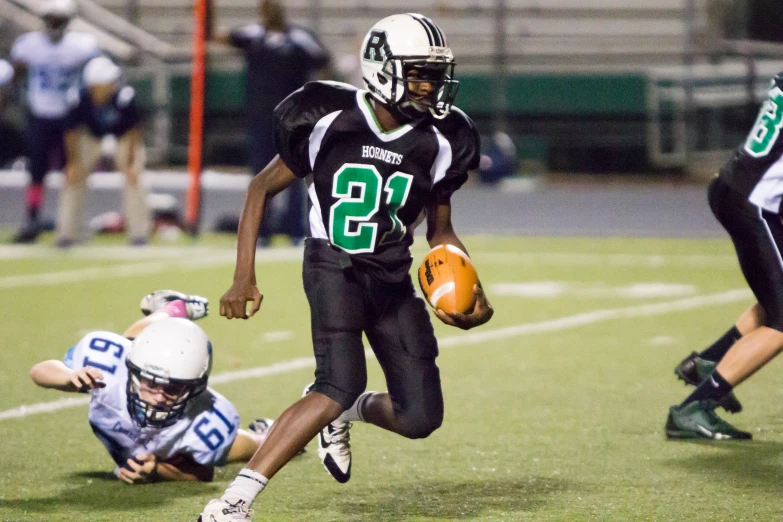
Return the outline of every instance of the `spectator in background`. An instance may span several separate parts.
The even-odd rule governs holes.
[[[273,110],[288,95],[316,77],[324,77],[331,60],[328,53],[316,37],[304,29],[287,23],[283,6],[276,0],[263,0],[259,3],[260,23],[254,23],[235,28],[229,33],[215,35],[214,39],[240,49],[245,55],[247,63],[246,99],[249,130],[250,166],[253,174],[260,172],[276,155]],[[277,222],[279,231],[288,235],[295,244],[300,243],[304,236],[305,185],[303,181],[297,181],[268,206],[268,212],[259,235],[259,244],[267,245]]]
[[[28,126],[28,152],[29,168],[32,180],[26,195],[27,219],[13,240],[18,243],[30,243],[36,240],[41,230],[39,213],[43,202],[43,186],[44,178],[49,169],[50,153],[56,149],[62,150],[65,116],[68,108],[66,99],[67,91],[79,86],[82,68],[88,60],[100,54],[97,38],[90,34],[66,31],[69,22],[76,15],[77,7],[74,0],[44,0],[40,5],[40,13],[45,25],[44,30],[25,33],[13,43],[11,55],[17,81],[26,78],[27,102],[29,111]]]
[[[84,68],[83,80],[85,87],[79,91],[74,89],[70,94],[70,107],[65,120],[66,178],[58,209],[56,246],[64,248],[70,247],[80,240],[85,196],[87,191],[86,181],[101,156],[101,139],[110,134],[116,136],[117,144],[114,156],[116,168],[125,174],[126,178],[123,201],[126,231],[130,244],[139,246],[147,243],[151,227],[150,212],[145,200],[146,193],[141,178],[145,163],[145,151],[140,118],[135,102],[135,92],[131,86],[123,85],[121,69],[108,58],[103,56],[91,59]]]

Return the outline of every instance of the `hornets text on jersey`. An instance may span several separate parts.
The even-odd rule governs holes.
[[[52,42],[42,31],[33,31],[20,36],[14,43],[11,50],[11,61],[27,65],[27,97],[29,108],[33,115],[43,118],[62,118],[68,110],[67,93],[70,89],[80,86],[82,69],[86,62],[100,54],[100,50],[97,39],[93,35],[77,32],[67,32],[60,41]]]
[[[133,343],[129,339],[108,331],[95,331],[88,334],[69,350],[64,360],[65,364],[73,370],[88,366],[95,367],[102,372],[106,387],[92,390],[88,418],[94,434],[104,445],[118,466],[125,466],[128,458],[144,453],[153,454],[161,461],[176,459],[191,459],[201,465],[211,467],[224,461],[236,437],[239,426],[239,415],[232,403],[211,388],[189,402],[181,419],[171,426],[164,428],[145,427],[140,429],[133,421],[127,409],[126,388],[128,374],[125,360]]]
[[[468,170],[478,167],[479,156],[479,135],[471,119],[456,107],[442,120],[428,118],[415,124],[407,124],[390,132],[383,131],[375,117],[368,92],[335,82],[310,82],[287,98],[275,109],[277,149],[282,159],[297,177],[308,177],[311,207],[309,217],[311,237],[326,239],[350,255],[353,262],[365,267],[380,279],[392,282],[400,281],[407,276],[412,259],[409,248],[413,240],[411,226],[425,207],[432,203],[448,203],[452,193],[466,181]]]

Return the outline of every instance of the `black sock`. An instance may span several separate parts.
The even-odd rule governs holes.
[[[715,362],[719,362],[727,352],[742,336],[736,326],[731,326],[733,327],[724,334],[710,346],[698,355],[699,357],[705,360]]]
[[[733,387],[717,370],[698,385],[696,389],[680,406],[681,407],[695,401],[707,400],[711,399],[716,401],[731,391]]]
[[[27,209],[27,217],[29,223],[37,223],[40,211],[40,206],[29,205]]]

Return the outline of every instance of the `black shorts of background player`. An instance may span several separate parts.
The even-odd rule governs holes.
[[[330,474],[341,483],[350,479],[351,459],[348,431],[351,422],[364,421],[409,438],[424,438],[441,425],[444,411],[439,371],[435,361],[438,348],[424,300],[416,296],[410,277],[412,226],[421,212],[425,210],[429,245],[448,243],[464,249],[452,226],[450,197],[478,164],[479,140],[474,124],[463,112],[451,106],[454,94],[453,57],[438,26],[422,15],[394,15],[377,23],[366,36],[361,52],[368,92],[332,82],[311,82],[276,107],[278,156],[251,183],[241,220],[234,283],[221,300],[221,314],[229,318],[246,318],[258,310],[262,297],[257,288],[254,267],[255,238],[266,201],[298,177],[308,178],[311,204],[309,219],[311,236],[305,242],[303,280],[310,307],[316,365],[315,380],[303,397],[280,416],[267,440],[220,500],[212,500],[202,514],[202,521],[247,520],[247,509],[272,476],[318,434],[319,455]],[[436,310],[439,320],[465,330],[488,322],[494,312],[480,286],[475,286],[476,304],[471,313],[448,315]],[[385,374],[388,393],[365,392],[367,377],[362,337],[365,332]],[[254,302],[249,315],[246,310],[248,301]]]
[[[713,213],[729,235],[734,245],[742,272],[757,301],[741,315],[732,327],[709,347],[700,353],[693,352],[675,368],[675,373],[689,384],[697,385],[696,389],[680,406],[671,406],[665,429],[669,438],[750,439],[752,434],[737,429],[718,417],[714,411],[719,404],[732,413],[742,409],[732,390],[776,356],[783,348],[783,229],[780,213],[783,186],[780,182],[783,172],[783,140],[779,139],[783,118],[783,76],[777,76],[772,83],[768,99],[762,107],[755,124],[748,137],[710,184],[708,198]]]

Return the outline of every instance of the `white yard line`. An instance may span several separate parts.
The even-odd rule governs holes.
[[[237,255],[232,251],[226,250],[221,253],[199,256],[197,252],[186,258],[149,262],[135,263],[43,273],[4,276],[0,277],[0,289],[39,286],[53,286],[67,283],[140,276],[169,271],[182,271],[195,270],[234,263]],[[260,251],[256,253],[256,263],[268,263],[272,262],[302,260],[302,248],[279,248]]]
[[[136,248],[122,246],[112,247],[82,247],[66,253],[54,251],[51,247],[0,245],[0,260],[44,258],[60,255],[64,258],[138,260],[144,262],[43,273],[0,276],[0,289],[58,285],[66,283],[146,275],[172,270],[194,270],[234,263],[236,253],[233,249],[226,249],[202,247],[158,247]],[[668,266],[721,267],[736,265],[736,257],[728,255],[651,255],[617,254],[553,253],[505,253],[477,251],[473,254],[478,264],[487,263],[576,266],[627,266],[650,267]],[[300,261],[302,257],[302,248],[276,248],[257,251],[256,262]],[[416,259],[424,254],[416,252]]]
[[[559,253],[552,252],[526,253],[471,251],[471,257],[479,265],[483,262],[505,264],[579,266],[625,266],[650,268],[672,266],[714,267],[737,266],[737,257],[732,254],[669,254],[665,255],[651,254],[623,254]]]
[[[610,309],[600,309],[559,318],[488,330],[480,330],[473,332],[441,337],[438,342],[441,349],[489,342],[534,334],[562,331],[579,327],[622,318],[631,318],[655,316],[752,299],[752,293],[746,289],[737,289],[719,293],[649,304]],[[219,384],[289,373],[297,370],[315,367],[315,360],[311,357],[301,357],[266,366],[221,373],[210,378],[210,384]],[[89,404],[89,397],[79,397],[23,406],[0,412],[0,421],[57,411],[68,408]],[[368,348],[365,352],[369,359],[375,356]]]
[[[123,261],[140,260],[156,260],[180,257],[187,257],[202,256],[235,252],[234,248],[207,247],[201,246],[168,246],[150,245],[142,248],[123,245],[105,246],[98,246],[86,245],[66,250],[59,249],[46,245],[7,245],[0,245],[0,261],[50,258],[55,259],[106,260],[119,260]]]

